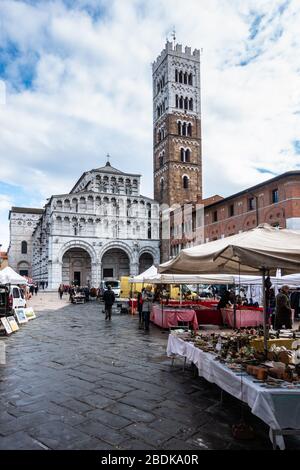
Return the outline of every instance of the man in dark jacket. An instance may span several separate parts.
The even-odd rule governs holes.
[[[105,311],[106,315],[105,320],[109,319],[110,321],[111,319],[112,311],[112,307],[115,301],[115,295],[110,285],[109,284],[103,295],[103,299],[105,306]]]
[[[290,304],[289,293],[289,286],[283,285],[276,297],[275,325],[275,329],[278,330],[284,327],[287,329],[292,329],[292,313]]]

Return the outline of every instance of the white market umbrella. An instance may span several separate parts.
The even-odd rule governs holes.
[[[142,273],[129,279],[129,283],[141,283],[148,282],[144,280],[147,280],[158,275],[158,271],[156,267],[153,264],[152,266]]]
[[[261,274],[263,270],[268,270],[270,274],[275,276],[278,268],[281,268],[283,274],[288,274],[299,273],[300,269],[300,233],[284,229],[278,229],[266,224],[262,224],[252,230],[211,242],[182,250],[176,258],[159,266],[159,273],[184,274],[235,274],[256,275]]]
[[[163,264],[159,268],[159,272],[163,273],[182,274],[199,274],[203,273],[208,274],[224,273],[241,274],[261,274],[263,281],[264,307],[264,343],[265,351],[267,351],[266,301],[265,290],[265,277],[267,273],[276,275],[277,269],[281,269],[283,274],[290,274],[299,273],[300,269],[300,233],[285,229],[278,229],[266,224],[262,224],[252,230],[219,240],[187,249],[181,251],[175,259]]]
[[[7,267],[0,271],[0,284],[8,284],[27,285],[27,283],[28,283],[25,277],[22,276],[17,273],[10,267]]]

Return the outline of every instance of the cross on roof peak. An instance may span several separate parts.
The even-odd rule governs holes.
[[[106,167],[107,166],[111,166],[109,159],[111,158],[109,154],[109,152],[106,157],[107,157]]]

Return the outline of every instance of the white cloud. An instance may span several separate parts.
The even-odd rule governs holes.
[[[151,64],[164,45],[166,36],[176,27],[178,42],[202,49],[202,109],[204,188],[206,196],[216,193],[230,194],[267,178],[256,169],[261,168],[277,173],[295,168],[299,161],[291,143],[298,138],[300,101],[299,77],[300,63],[298,26],[300,18],[300,6],[298,0],[249,0],[241,2],[237,0],[150,0],[103,1],[81,0],[70,2],[60,0],[31,2],[2,0],[0,4],[1,23],[0,44],[17,49],[15,55],[6,66],[7,104],[0,107],[0,142],[1,180],[14,184],[29,187],[42,198],[58,193],[69,191],[82,172],[104,164],[107,151],[112,155],[112,164],[125,170],[143,173],[143,192],[152,194],[152,105]],[[28,89],[22,82],[25,76],[33,84]],[[262,17],[256,28],[254,19]]]

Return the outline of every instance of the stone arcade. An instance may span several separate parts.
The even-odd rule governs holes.
[[[69,194],[51,196],[43,210],[37,209],[12,208],[10,212],[10,236],[9,259],[10,265],[16,270],[32,276],[34,280],[47,282],[49,289],[56,289],[60,283],[69,284],[74,281],[80,285],[98,286],[102,279],[118,279],[123,275],[135,275],[147,269],[150,265],[159,263],[159,206],[156,201],[140,195],[140,175],[125,173],[113,167],[107,161],[106,166],[83,173]],[[26,265],[27,274],[22,269]]]

